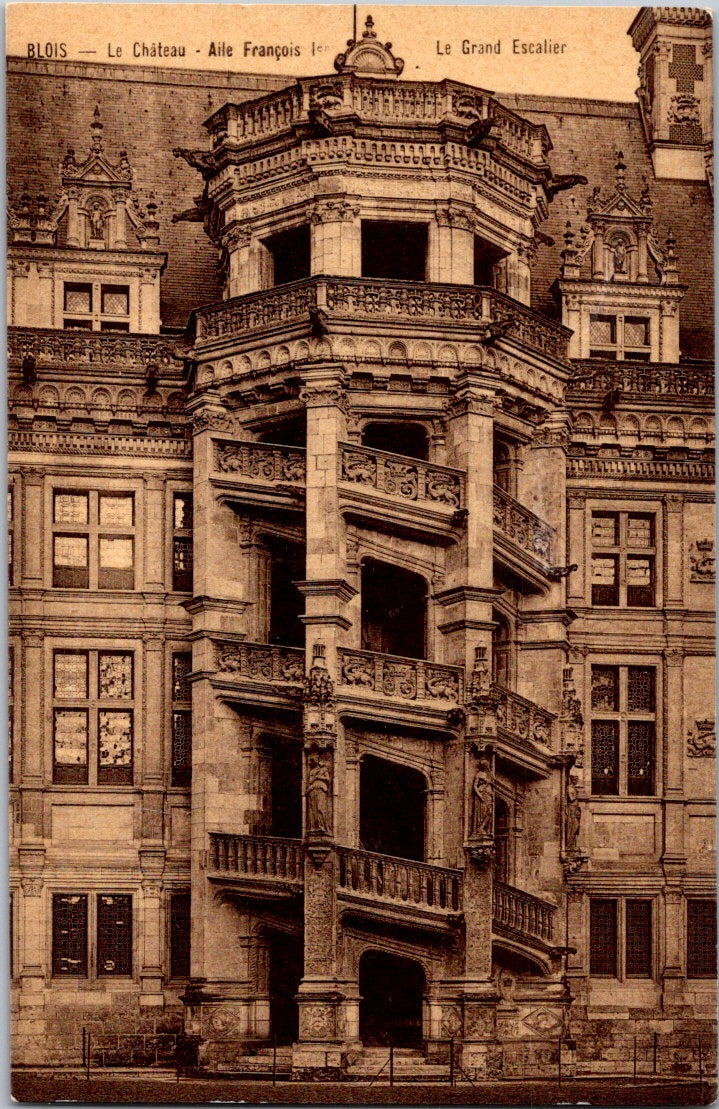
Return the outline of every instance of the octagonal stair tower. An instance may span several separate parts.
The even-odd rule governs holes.
[[[563,866],[574,845],[563,843],[563,797],[580,723],[571,717],[571,677],[563,668],[566,635],[564,507],[568,330],[530,309],[530,264],[553,193],[571,182],[552,177],[547,130],[507,110],[488,91],[458,83],[402,81],[402,62],[376,37],[370,18],[362,36],[337,58],[335,75],[300,79],[279,92],[221,108],[207,120],[208,151],[177,151],[203,174],[197,212],[218,249],[226,299],[195,312],[192,323],[195,536],[193,617],[192,984],[187,997],[187,1029],[202,1038],[201,1057],[211,1065],[232,1064],[249,1044],[277,1035],[293,1045],[294,1072],[315,1077],[339,1072],[360,1046],[393,1039],[409,1047],[451,1037],[462,1044],[463,1065],[490,1070],[512,1018],[531,1011],[553,1037],[566,1028],[569,1001],[563,975]],[[395,976],[398,988],[388,997],[384,978]]]

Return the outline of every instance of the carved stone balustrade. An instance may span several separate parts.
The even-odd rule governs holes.
[[[223,474],[273,483],[304,485],[306,478],[306,451],[302,448],[249,441],[224,441],[215,441],[215,469]]]
[[[297,696],[304,681],[304,650],[299,648],[241,642],[215,640],[215,681],[242,685],[245,689],[257,687],[262,697],[262,689],[267,690],[267,683],[276,688],[277,692],[284,695]]]
[[[301,887],[303,880],[303,861],[302,840],[265,836],[236,835],[221,833],[210,833],[210,847],[208,852],[207,869],[209,873],[280,882],[284,885],[288,883]]]
[[[493,490],[493,519],[495,539],[495,555],[501,558],[505,556],[509,565],[515,572],[524,573],[534,585],[546,582],[546,574],[553,561],[553,547],[554,529],[548,524],[496,485]]]
[[[363,697],[373,692],[391,700],[411,702],[431,702],[434,707],[445,711],[457,706],[463,695],[463,671],[461,667],[435,664],[427,661],[366,651],[339,648],[339,680],[341,687],[354,690]]]
[[[339,863],[339,890],[347,896],[414,907],[446,915],[459,913],[462,909],[462,875],[460,871],[415,861],[340,846],[337,850]]]
[[[493,884],[493,926],[496,932],[506,930],[519,934],[526,939],[541,941],[549,946],[553,942],[553,922],[555,907],[550,903],[518,889],[495,880]]]
[[[29,354],[35,358],[37,370],[71,367],[75,369],[86,367],[111,370],[113,374],[144,374],[150,364],[154,364],[162,376],[184,376],[183,363],[177,352],[175,343],[159,336],[140,334],[103,333],[88,331],[63,331],[35,328],[10,327],[8,331],[8,363],[11,368],[20,366],[25,356]]]
[[[567,385],[568,398],[574,395],[576,400],[595,394],[600,400],[613,390],[620,390],[623,397],[630,395],[644,398],[675,397],[713,397],[715,388],[712,364],[699,362],[674,365],[675,364],[618,362],[598,364],[596,359],[574,363],[573,374]]]
[[[554,362],[566,363],[569,331],[562,326],[544,318],[526,306],[489,287],[350,277],[313,276],[296,282],[230,299],[196,310],[196,348],[215,347],[230,339],[241,340],[244,348],[251,349],[261,335],[264,342],[282,328],[286,342],[288,326],[297,324],[296,335],[310,335],[310,308],[318,308],[327,315],[327,342],[331,344],[337,336],[361,333],[364,320],[375,337],[378,322],[383,330],[397,323],[397,335],[407,337],[407,325],[411,325],[413,338],[417,329],[442,327],[448,339],[459,338],[474,343],[481,339],[484,327],[492,323],[501,323],[503,336]]]
[[[550,146],[545,128],[519,116],[493,99],[490,94],[455,81],[430,82],[383,80],[379,75],[372,78],[335,74],[328,78],[311,77],[298,79],[294,85],[243,104],[226,104],[207,121],[213,142],[213,153],[207,156],[218,163],[221,151],[258,143],[293,131],[300,135],[307,128],[307,139],[315,136],[308,128],[312,113],[318,110],[331,111],[341,109],[344,116],[357,122],[431,127],[443,123],[453,124],[462,130],[475,120],[492,120],[493,135],[504,148],[519,158],[539,166],[545,165]]]
[[[496,699],[496,715],[498,727],[505,730],[521,740],[532,741],[549,747],[551,740],[553,723],[556,718],[555,714],[541,708],[529,700],[512,691],[495,684],[492,689]]]

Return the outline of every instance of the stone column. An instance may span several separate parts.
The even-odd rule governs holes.
[[[429,224],[428,265],[428,281],[470,285],[474,284],[474,231],[470,213],[450,203],[446,207],[437,211],[434,224]]]
[[[22,898],[20,908],[20,934],[22,941],[22,963],[20,971],[19,1014],[14,1045],[18,1059],[25,1063],[43,1062],[45,1058],[44,988],[47,965],[45,937],[46,933],[44,912],[45,904],[49,904],[49,894],[45,894],[42,875],[44,863],[44,848],[25,850],[20,848],[20,859]]]
[[[164,945],[161,914],[162,882],[156,877],[142,880],[139,910],[142,940],[142,961],[140,971],[141,990],[140,1007],[164,1007],[162,957]],[[164,863],[164,851],[160,862]]]
[[[165,501],[165,481],[161,474],[148,473],[144,477],[144,562],[141,588],[147,592],[165,592],[166,584]]]
[[[683,1001],[685,975],[684,968],[685,933],[684,920],[684,900],[681,888],[675,886],[664,889],[661,910],[663,914],[664,950],[664,965],[662,969],[662,1007],[665,1015],[670,1015],[677,1006],[681,1006]],[[677,1010],[676,1015],[681,1015],[682,1010]]]
[[[672,647],[664,652],[665,665],[664,674],[664,710],[663,715],[665,723],[664,744],[664,838],[662,858],[665,874],[683,873],[686,863],[684,785],[684,721],[683,717],[684,695],[683,669],[685,656],[680,648]]]
[[[19,583],[24,589],[42,589],[44,585],[44,567],[43,562],[45,548],[43,526],[45,515],[43,499],[44,474],[41,470],[28,469],[23,472],[22,483],[22,518],[21,523],[22,545],[20,552],[21,564],[21,579]],[[51,552],[51,546],[48,542],[47,547]]]
[[[361,223],[359,217],[359,208],[352,198],[344,196],[318,197],[311,219],[311,255],[310,274],[356,277],[361,275]]]
[[[79,192],[77,186],[70,186],[67,190],[68,205],[67,210],[67,220],[66,243],[68,247],[81,247],[78,206]]]
[[[150,634],[143,637],[143,679],[142,746],[143,755],[141,767],[142,808],[142,840],[163,843],[164,757],[165,720],[164,642],[161,636]]]
[[[44,836],[43,787],[46,775],[44,755],[44,729],[41,723],[45,720],[44,639],[41,632],[22,630],[22,641],[20,727],[18,731],[21,738],[21,838],[23,843],[29,843]],[[46,774],[49,780],[52,772]]]
[[[567,603],[570,607],[575,604],[584,606],[587,586],[586,576],[586,494],[570,489],[566,496],[568,520],[566,556],[570,563],[576,563],[577,567],[567,578]]]
[[[127,249],[127,230],[126,223],[127,219],[126,206],[126,191],[123,189],[117,189],[113,191],[113,197],[115,204],[114,213],[114,218],[113,237],[111,241],[111,249],[119,250],[123,250]]]

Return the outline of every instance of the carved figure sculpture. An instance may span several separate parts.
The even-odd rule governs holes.
[[[315,754],[309,757],[306,793],[307,807],[307,831],[331,836],[331,815],[330,794],[332,775],[330,767],[319,755]]]
[[[472,838],[490,837],[492,833],[494,802],[494,785],[492,779],[490,765],[486,759],[481,759],[472,784],[473,806],[471,832]]]
[[[576,783],[571,776],[567,782],[565,798],[565,847],[568,852],[576,849],[581,820],[581,810]]]

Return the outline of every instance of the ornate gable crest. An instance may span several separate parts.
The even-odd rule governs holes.
[[[575,280],[587,277],[594,281],[647,284],[678,284],[675,250],[675,241],[670,234],[662,250],[654,234],[652,221],[653,211],[649,187],[645,181],[638,199],[629,192],[626,182],[626,164],[620,150],[616,155],[614,191],[608,198],[602,198],[600,187],[596,187],[588,200],[586,220],[576,236],[568,222],[564,237],[565,249],[562,253],[562,278]]]
[[[382,44],[377,37],[372,16],[368,15],[365,24],[365,29],[360,39],[352,39],[347,42],[348,50],[337,55],[334,64],[336,70],[341,74],[350,73],[363,77],[399,77],[404,67],[404,61],[392,55],[390,42]]]
[[[51,206],[44,194],[33,198],[25,191],[17,204],[11,207],[8,220],[13,242],[55,245],[60,221],[66,216],[66,246],[103,250],[121,250],[132,249],[127,240],[128,223],[133,228],[142,249],[153,249],[159,245],[157,206],[151,198],[142,211],[132,193],[133,172],[125,150],[120,151],[118,164],[112,163],[105,155],[99,107],[95,107],[91,128],[90,151],[83,161],[77,162],[74,148],[69,147],[60,167],[61,196]]]

